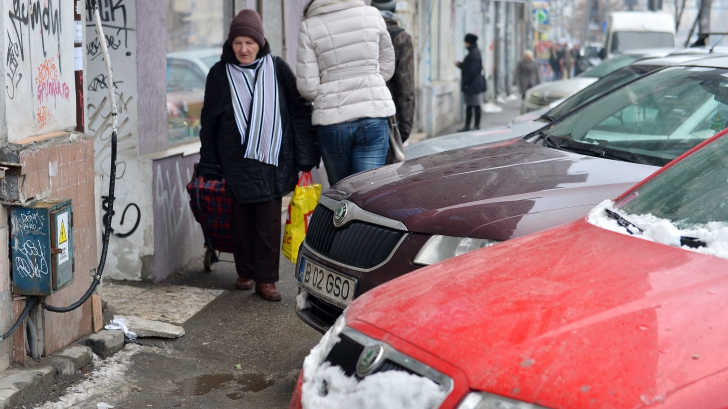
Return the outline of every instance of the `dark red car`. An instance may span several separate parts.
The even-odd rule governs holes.
[[[404,276],[376,288],[355,301],[307,358],[291,403],[291,409],[322,407],[398,408],[414,401],[427,408],[480,409],[599,408],[728,409],[728,355],[725,348],[728,328],[728,137],[721,135],[615,200],[602,202],[586,218],[465,255]]]
[[[302,319],[320,331],[326,330],[354,298],[385,282],[427,265],[503,241],[581,218],[599,202],[615,197],[683,153],[725,128],[728,118],[728,58],[721,57],[658,70],[612,91],[526,137],[435,154],[355,175],[345,179],[324,193],[312,217],[308,233],[301,248],[296,272],[301,290],[297,312]]]

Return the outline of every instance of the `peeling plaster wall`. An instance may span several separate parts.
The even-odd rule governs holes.
[[[73,43],[74,38],[73,7],[61,0],[18,0],[4,2],[3,21],[4,79],[5,83],[3,88],[5,104],[7,126],[0,137],[6,141],[12,142],[31,136],[74,127],[76,110],[75,105]]]
[[[142,259],[154,253],[153,238],[146,237],[145,232],[153,230],[152,193],[152,172],[151,161],[139,158],[140,150],[140,124],[138,76],[139,49],[136,0],[120,0],[112,2],[100,2],[100,14],[110,54],[113,72],[114,90],[118,112],[118,138],[115,214],[112,225],[116,234],[110,240],[109,255],[104,276],[115,279],[142,280]],[[95,172],[103,177],[101,195],[106,196],[108,191],[111,139],[111,113],[106,78],[106,69],[101,52],[99,34],[96,29],[89,0],[86,1],[86,39],[87,77],[86,83],[87,132],[95,137]],[[146,111],[141,119],[147,124],[151,123]],[[119,238],[118,234],[129,235]]]

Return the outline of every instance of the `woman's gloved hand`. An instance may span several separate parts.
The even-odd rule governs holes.
[[[312,165],[299,165],[298,170],[301,172],[309,172],[315,167]],[[316,167],[318,167],[317,165]]]

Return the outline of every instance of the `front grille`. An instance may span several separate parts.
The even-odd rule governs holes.
[[[359,221],[354,221],[342,228],[336,228],[333,223],[333,211],[319,204],[312,215],[305,241],[310,248],[324,256],[348,266],[367,269],[372,268],[384,262],[394,250],[405,233],[403,232]]]
[[[390,360],[386,360],[373,372],[376,373],[390,371],[400,371],[419,376],[420,375]]]
[[[311,294],[310,293],[307,299],[311,305],[309,309],[310,313],[330,327],[333,326],[336,320],[342,314],[343,310],[316,297]]]
[[[333,366],[339,366],[349,378],[356,373],[356,365],[364,347],[351,339],[343,335],[340,335],[340,341],[335,344],[325,360]]]
[[[362,345],[344,335],[340,335],[340,341],[335,344],[325,360],[333,366],[339,366],[347,376],[351,376],[355,374],[358,360],[364,348]],[[419,376],[418,374],[388,359],[387,359],[372,373],[377,373],[391,371],[400,371]]]

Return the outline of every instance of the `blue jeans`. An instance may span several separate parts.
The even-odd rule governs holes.
[[[317,127],[317,134],[319,145],[329,181],[332,186],[340,180],[352,174],[383,166],[385,163],[389,147],[389,126],[386,118],[363,118],[354,121],[331,125]]]

